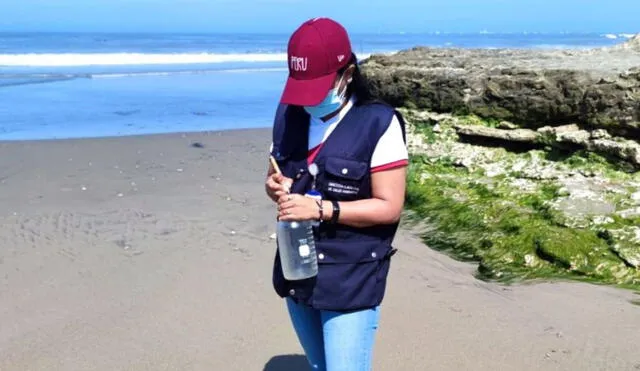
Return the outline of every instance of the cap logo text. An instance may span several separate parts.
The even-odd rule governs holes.
[[[290,66],[291,70],[298,72],[307,70],[308,62],[308,58],[304,57],[291,56],[290,59]]]
[[[337,56],[338,62],[342,62],[344,60],[345,56],[343,55],[339,55]]]

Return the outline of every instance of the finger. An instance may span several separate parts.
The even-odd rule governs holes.
[[[276,183],[280,184],[283,180],[285,177],[280,173],[273,173],[270,178],[271,179]]]
[[[280,190],[284,192],[289,193],[292,185],[292,181],[286,180],[289,178],[283,178],[285,179],[281,181],[271,178],[270,177],[267,181],[268,186],[275,191]]]
[[[293,182],[293,181],[291,178],[283,177],[280,181],[279,183],[289,192],[290,192]]]
[[[286,193],[287,191],[287,189],[282,185],[273,181],[269,180],[267,183],[267,187],[273,192],[279,192]]]
[[[268,189],[273,190],[278,187],[280,187],[281,186],[277,183],[271,178],[267,178],[266,182],[265,183]]]
[[[294,201],[286,201],[282,203],[279,203],[278,206],[278,210],[282,212],[282,211],[286,211],[288,210],[290,211],[297,206]]]
[[[300,196],[300,195],[297,194],[288,193],[281,195],[281,199],[283,202],[288,201],[294,201],[299,200]]]
[[[292,182],[293,184],[293,179],[285,177],[281,177],[283,178],[278,182],[281,184],[291,186]]]
[[[300,207],[300,206],[295,200],[293,201],[287,201],[278,203],[278,210],[289,210]]]
[[[293,195],[286,193],[279,195],[278,202],[279,203],[284,203],[290,201],[294,201],[296,197]]]
[[[278,204],[280,203],[280,199],[282,196],[283,195],[287,193],[280,191],[279,191],[277,192],[272,193],[272,198],[275,203]]]
[[[279,219],[285,221],[293,221],[297,220],[297,218],[296,213],[295,213],[290,210],[284,210],[279,213]]]
[[[283,190],[279,190],[273,193],[277,196],[279,203],[279,201],[282,196],[289,195],[289,193],[287,191]]]
[[[278,220],[281,221],[291,221],[291,220],[288,215],[278,215]]]

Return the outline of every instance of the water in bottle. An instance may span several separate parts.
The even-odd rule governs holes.
[[[300,280],[310,278],[316,276],[318,270],[314,236],[313,233],[312,221],[294,221],[290,222],[286,221],[279,221],[277,227],[277,240],[282,269],[285,279],[290,280]]]

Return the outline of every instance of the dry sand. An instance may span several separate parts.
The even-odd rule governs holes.
[[[0,143],[0,370],[247,370],[296,371],[307,370],[283,304],[271,288],[274,210],[262,191],[269,132],[253,131],[56,141]],[[640,370],[640,307],[629,302],[640,297],[630,292],[585,284],[561,283],[506,287],[473,279],[474,266],[460,263],[425,247],[405,230],[396,239],[400,251],[394,258],[375,353],[375,370]]]

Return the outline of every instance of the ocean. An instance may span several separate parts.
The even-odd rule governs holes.
[[[288,35],[187,34],[9,33],[0,33],[0,140],[24,140],[93,137],[271,127],[274,111],[286,77],[286,47]],[[549,34],[539,33],[499,34],[482,32],[475,34],[441,33],[419,34],[351,34],[354,50],[361,60],[373,53],[388,53],[417,46],[477,48],[519,47],[524,48],[586,48],[619,44],[633,35],[627,34]]]

